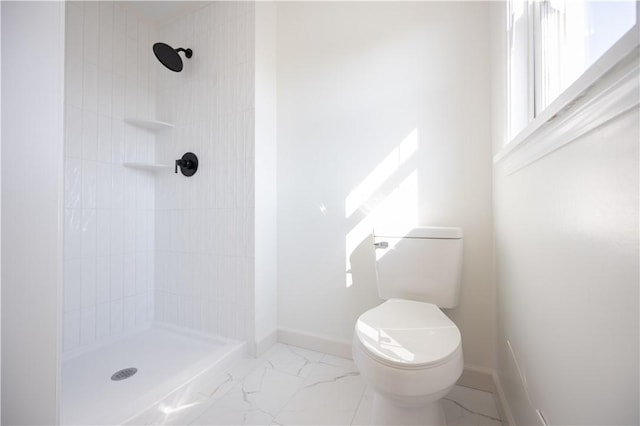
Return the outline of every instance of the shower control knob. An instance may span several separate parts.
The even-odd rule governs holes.
[[[180,168],[181,173],[185,176],[189,177],[194,175],[198,168],[198,159],[196,155],[190,152],[188,152],[183,155],[181,159],[175,160],[175,173],[178,174],[178,168]]]

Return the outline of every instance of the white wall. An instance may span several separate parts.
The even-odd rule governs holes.
[[[356,2],[316,3],[278,3],[278,247],[279,325],[282,339],[311,342],[320,337],[326,350],[332,342],[336,352],[349,355],[354,324],[359,314],[381,302],[377,296],[369,235],[375,221],[400,221],[410,224],[464,227],[465,237],[462,298],[459,308],[447,312],[461,329],[466,363],[481,367],[494,366],[494,300],[492,240],[488,3],[456,2],[375,3]]]
[[[519,423],[529,424],[534,409],[540,408],[550,424],[638,424],[638,270],[639,266],[638,235],[638,163],[639,119],[636,110],[508,177],[499,165],[496,169],[495,199],[499,294],[499,313],[498,370],[515,417]],[[526,379],[529,402],[507,345],[507,339],[511,344],[521,373]]]
[[[541,424],[534,410],[540,409],[549,424],[638,424],[639,378],[639,227],[639,155],[640,127],[639,112],[636,108],[511,175],[506,172],[504,160],[494,167],[494,209],[495,213],[498,302],[497,372],[516,424]],[[494,57],[494,75],[493,126],[496,151],[500,149],[504,134],[504,35],[496,32],[493,39]],[[493,11],[494,27],[503,21],[503,4],[497,3]]]
[[[160,133],[157,139],[156,162],[172,165],[171,171],[158,173],[156,179],[156,320],[236,339],[247,340],[253,333],[253,305],[250,292],[253,284],[254,240],[254,4],[249,2],[214,2],[158,27],[158,39],[175,47],[192,48],[194,57],[184,60],[183,72],[175,73],[154,61],[158,74],[157,119],[175,124],[175,128]],[[186,152],[193,152],[199,157],[199,169],[192,178],[173,173],[173,163]]]
[[[63,120],[64,70],[64,2],[2,2],[2,204],[2,424],[56,424],[58,408],[60,309],[62,278],[62,219]]]
[[[2,366],[1,356],[2,352],[1,339],[2,332],[1,321],[1,305],[2,307],[1,298],[2,291],[1,278],[2,264],[1,247],[0,243],[0,373]],[[1,65],[2,61],[2,55],[1,42],[0,45],[0,82],[2,77]],[[0,7],[0,34],[2,34],[2,7]],[[0,423],[2,418],[1,402],[2,398],[1,385],[0,387]],[[1,148],[2,136],[2,120],[0,119],[0,146]],[[0,188],[1,188],[1,151],[2,151],[0,147]],[[0,241],[1,241],[1,215],[0,213]],[[1,98],[2,90],[2,86],[0,83],[0,100]],[[1,196],[0,197],[0,212],[2,207]],[[0,117],[2,113],[1,101],[0,104]]]
[[[255,275],[254,298],[254,321],[256,350],[258,354],[277,340],[277,184],[276,109],[277,105],[276,90],[277,79],[276,68],[277,5],[272,2],[258,2],[255,6]]]
[[[124,161],[154,161],[154,134],[124,122],[126,118],[151,118],[155,116],[155,81],[157,62],[150,47],[155,39],[155,30],[151,22],[137,16],[120,2],[89,2],[67,2],[65,123],[64,284],[64,318],[63,349],[67,357],[84,348],[148,325],[153,317],[154,247],[154,178],[148,173],[122,167]]]

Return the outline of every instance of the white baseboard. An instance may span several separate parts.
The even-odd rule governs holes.
[[[278,331],[274,331],[261,339],[255,342],[255,354],[252,354],[256,357],[258,357],[265,353],[271,346],[278,342]]]
[[[323,335],[285,328],[278,328],[277,340],[282,343],[300,347],[333,355],[340,357],[352,359],[351,346],[352,342]]]
[[[493,379],[493,370],[488,368],[465,364],[463,372],[457,383],[458,385],[467,387],[487,392],[494,393],[496,392],[496,386]]]
[[[495,369],[492,373],[493,382],[494,382],[496,389],[495,395],[497,395],[496,403],[499,414],[504,424],[506,422],[510,426],[516,426],[515,420],[511,411],[502,385],[499,377]]]
[[[459,385],[492,393],[494,397],[499,415],[503,422],[511,426],[516,426],[515,422],[498,375],[495,370],[487,368],[470,365],[465,365],[463,373],[457,383]]]

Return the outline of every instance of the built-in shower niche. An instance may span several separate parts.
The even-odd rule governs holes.
[[[124,121],[129,124],[149,131],[155,134],[162,131],[167,131],[175,127],[173,124],[162,121],[150,119],[146,120],[134,118],[125,118]],[[127,161],[123,162],[123,167],[151,172],[158,172],[167,171],[172,167],[168,164],[161,164],[154,162],[146,162]]]

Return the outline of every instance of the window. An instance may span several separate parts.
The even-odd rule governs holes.
[[[632,0],[612,1],[568,0],[508,0],[507,5],[507,25],[509,36],[508,69],[508,91],[509,111],[508,142],[533,123],[551,104],[567,104],[573,101],[566,92],[572,85],[582,86],[582,91],[595,81],[579,81],[605,54],[621,43],[638,45],[638,3]],[[610,54],[605,64],[598,65],[611,68],[622,58],[622,54],[618,57]],[[577,95],[577,87],[571,92]]]

